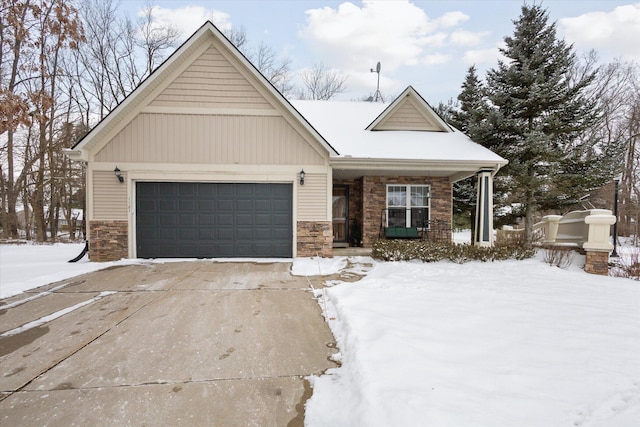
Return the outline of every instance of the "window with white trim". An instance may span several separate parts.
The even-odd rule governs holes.
[[[430,207],[430,185],[398,185],[392,184],[387,186],[387,227],[407,227],[428,228]]]

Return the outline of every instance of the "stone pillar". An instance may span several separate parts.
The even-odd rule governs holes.
[[[332,257],[333,242],[332,223],[327,221],[297,221],[297,238],[296,257],[312,257],[316,256],[325,257]]]
[[[89,222],[89,260],[96,262],[115,261],[128,257],[128,222],[120,220],[94,220]]]
[[[585,217],[585,224],[589,227],[588,234],[588,241],[584,243],[582,247],[586,251],[585,271],[592,274],[608,275],[608,270],[609,252],[614,248],[609,239],[611,226],[616,220],[615,216],[606,214],[596,214]]]
[[[494,241],[493,230],[493,178],[491,170],[480,170],[477,175],[477,197],[475,227],[475,234],[473,240],[475,245],[487,247],[493,246]]]
[[[584,268],[585,272],[592,274],[608,275],[608,270],[609,252],[587,251],[586,252],[585,264]]]

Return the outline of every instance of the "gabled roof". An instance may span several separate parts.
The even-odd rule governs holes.
[[[64,151],[73,160],[88,160],[88,152],[99,149],[101,145],[106,143],[105,137],[116,129],[124,127],[126,119],[137,112],[140,108],[143,101],[158,88],[171,73],[179,67],[191,55],[205,44],[210,42],[212,37],[216,39],[254,76],[282,107],[295,118],[330,155],[338,155],[338,153],[283,96],[271,83],[227,38],[212,22],[207,21],[172,54],[159,66],[131,93],[84,137],[70,149]]]
[[[449,132],[453,130],[451,128],[418,93],[412,86],[408,86],[366,129],[372,131],[384,131],[388,130],[399,131],[418,131]]]
[[[479,166],[498,168],[508,162],[490,150],[474,142],[464,134],[442,120],[429,105],[412,87],[408,87],[396,100],[389,104],[366,102],[308,101],[292,101],[293,104],[309,121],[341,154],[332,156],[334,164],[359,161],[403,161],[422,162],[425,166],[438,164],[443,165],[450,164],[452,169],[458,165]],[[377,131],[376,127],[394,115],[398,108],[408,102],[423,110],[420,114],[439,126],[437,131],[411,130],[393,130]]]

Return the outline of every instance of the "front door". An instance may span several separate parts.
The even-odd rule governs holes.
[[[348,186],[337,185],[333,187],[333,201],[332,205],[333,219],[333,239],[334,247],[347,247],[348,245]]]

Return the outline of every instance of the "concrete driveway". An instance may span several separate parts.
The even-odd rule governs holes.
[[[195,261],[114,267],[47,286],[54,292],[24,301],[42,292],[43,288],[0,301],[0,425],[41,426],[185,425],[208,426],[303,426],[304,406],[312,391],[304,377],[336,366],[329,359],[334,350],[335,342],[310,291],[307,278],[290,276],[288,263],[255,264]],[[320,278],[315,278],[314,286],[320,285]]]

